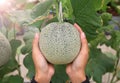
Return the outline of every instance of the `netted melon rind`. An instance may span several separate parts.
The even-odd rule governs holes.
[[[81,44],[80,41],[79,33],[75,27],[74,29],[74,26],[72,24],[68,23],[64,22],[66,23],[62,23],[54,22],[55,23],[51,23],[49,24],[41,30],[40,36],[40,40],[39,43],[41,51],[48,61],[53,64],[66,64],[71,62],[75,59],[79,52]]]
[[[0,66],[4,65],[5,64],[9,61],[10,57],[12,50],[11,52],[11,47],[9,42],[7,38],[1,33],[0,34]]]

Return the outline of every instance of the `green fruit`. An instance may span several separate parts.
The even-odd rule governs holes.
[[[81,44],[80,41],[79,33],[75,27],[69,23],[64,22],[66,23],[64,23],[54,22],[49,24],[41,30],[39,44],[41,51],[45,57],[50,63],[55,64],[66,64],[72,62],[77,56],[79,52]]]
[[[9,61],[11,53],[11,47],[9,42],[5,36],[1,33],[0,34],[0,66],[4,65],[5,64]]]

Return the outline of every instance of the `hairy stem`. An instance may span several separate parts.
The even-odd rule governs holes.
[[[17,68],[18,72],[18,74],[21,76],[20,66],[19,68],[18,66],[18,70]],[[18,63],[20,63],[20,58],[18,54]]]
[[[63,23],[61,22],[63,22],[63,18],[62,7],[62,2],[60,0],[59,5],[59,22]]]
[[[16,39],[16,35],[15,28],[16,27],[15,24],[17,23],[13,23],[14,29],[14,39]]]
[[[62,7],[62,2],[60,0],[56,0],[56,11],[57,17],[59,22],[62,23],[63,22],[63,18]]]

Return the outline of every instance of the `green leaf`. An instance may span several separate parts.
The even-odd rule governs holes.
[[[32,48],[32,43],[35,33],[39,33],[39,29],[35,27],[29,27],[31,26],[27,27],[24,35],[23,34],[23,39],[25,43],[25,47],[24,45],[21,50],[22,54],[26,54],[31,52]]]
[[[24,63],[23,61],[25,67],[28,69],[27,77],[32,78],[35,74],[34,64],[32,58],[32,53],[30,53],[32,52],[28,53],[24,59]]]
[[[62,1],[63,13],[64,18],[65,18],[73,20],[73,12],[72,5],[70,0],[60,0]]]
[[[112,14],[108,13],[102,13],[101,17],[103,21],[103,25],[105,26],[108,25],[110,20],[112,20]]]
[[[104,1],[106,0],[95,0],[94,3],[96,10],[100,10],[104,4]]]
[[[8,33],[7,37],[10,42],[11,40],[16,38],[16,34],[17,30],[16,32],[15,28],[11,28],[8,32]]]
[[[43,25],[44,19],[40,20],[34,20],[28,24],[31,26],[41,28],[42,23]]]
[[[18,75],[14,76],[9,76],[8,78],[8,76],[4,78],[3,77],[2,83],[23,83],[23,78]]]
[[[97,14],[94,7],[94,3],[93,2],[95,1],[91,0],[93,1],[89,0],[71,0],[71,2],[73,9],[73,13],[75,17],[75,22],[79,24],[84,32],[85,32],[87,37],[88,41],[90,41],[96,38],[97,35],[96,30],[101,27],[102,24],[100,16],[98,15]]]
[[[27,9],[32,9],[33,8],[35,4],[30,2],[31,3],[27,3],[24,8]]]
[[[114,68],[115,62],[116,61],[112,58],[108,57],[108,55],[103,54],[101,51],[101,50],[95,48],[91,48],[90,53],[90,59],[87,65],[86,72],[89,77],[93,77],[93,80],[97,82],[98,83],[102,83],[102,75],[103,75],[107,72],[112,72]]]
[[[43,2],[39,2],[35,7],[33,7],[31,15],[32,15],[33,19],[34,19],[44,14],[49,10],[53,3],[53,0],[47,0]]]
[[[107,4],[113,0],[104,0],[104,2],[102,6],[101,10],[106,12],[107,8],[108,8]]]
[[[55,73],[53,77],[52,78],[52,83],[67,83],[65,82],[69,79],[66,73],[66,65],[55,65]]]
[[[109,46],[110,46],[117,51],[119,51],[120,47],[120,31],[118,30],[116,31],[112,30],[111,35],[111,39],[110,40],[105,42],[106,45]]]
[[[8,14],[10,14],[10,18],[13,22],[17,23],[16,22],[23,25],[23,24],[27,24],[31,22],[33,20],[31,16],[31,10],[15,10],[17,11],[13,11]]]
[[[34,38],[35,33],[39,33],[39,29],[35,27],[28,26],[25,31],[25,34],[23,36],[24,41],[27,42],[25,41],[30,40]]]
[[[21,52],[22,54],[26,54],[32,51],[32,40],[32,39],[25,42],[25,46],[22,47]]]
[[[93,1],[95,6],[96,11],[101,9],[108,4],[111,0],[95,0]]]
[[[10,42],[12,49],[12,54],[8,63],[0,68],[0,73],[1,71],[0,75],[0,79],[1,78],[6,74],[11,72],[15,70],[19,67],[19,65],[16,60],[15,58],[17,50],[17,48],[21,45],[21,41],[17,40],[11,40]]]
[[[90,47],[94,48],[93,47],[95,48],[96,46],[97,48],[98,44],[101,44],[105,42],[106,40],[107,42],[107,40],[104,33],[102,32],[103,33],[99,33],[96,38],[97,39],[95,39],[92,41],[90,41]]]

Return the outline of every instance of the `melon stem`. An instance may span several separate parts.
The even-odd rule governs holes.
[[[58,19],[61,24],[63,22],[63,18],[62,7],[62,2],[60,0],[59,5],[59,14]]]

